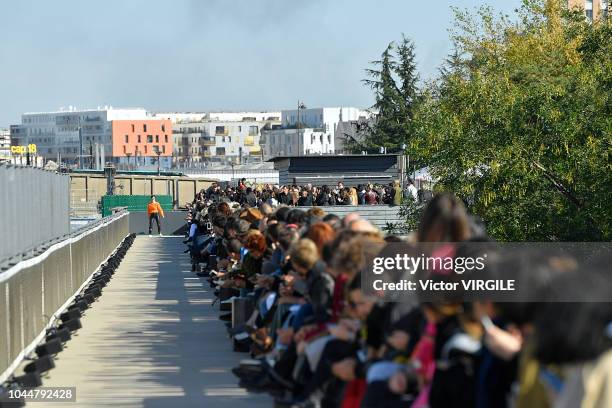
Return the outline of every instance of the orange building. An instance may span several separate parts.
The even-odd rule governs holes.
[[[166,157],[171,157],[173,145],[172,123],[170,120],[150,119],[145,120],[112,120],[112,157],[157,157],[159,151],[159,156]]]

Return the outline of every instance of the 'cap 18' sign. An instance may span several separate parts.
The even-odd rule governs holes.
[[[30,144],[26,146],[11,146],[11,153],[14,154],[19,154],[23,155],[28,153],[32,154],[36,154],[37,148],[36,144]]]

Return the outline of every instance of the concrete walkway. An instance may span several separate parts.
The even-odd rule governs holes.
[[[249,356],[232,352],[223,323],[218,318],[218,310],[211,307],[213,294],[207,283],[190,272],[189,257],[181,252],[185,248],[179,237],[153,237],[139,236],[101,296],[86,313],[82,320],[83,325],[56,360],[56,367],[42,380],[45,387],[76,387],[77,403],[31,403],[27,406],[116,407],[177,408],[182,407],[268,407],[273,405],[271,399],[263,395],[251,395],[237,386],[237,380],[229,371],[241,359]]]

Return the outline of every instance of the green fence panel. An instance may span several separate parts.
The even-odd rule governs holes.
[[[133,212],[144,212],[147,210],[147,206],[150,201],[150,195],[106,195],[102,197],[102,216],[105,217],[111,214],[112,208],[119,207],[127,207],[128,211]],[[172,210],[173,208],[172,195],[155,195],[156,199],[164,210]]]

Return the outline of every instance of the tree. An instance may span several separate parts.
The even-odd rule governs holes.
[[[413,42],[403,35],[398,45],[393,42],[389,43],[379,60],[371,62],[372,68],[366,69],[367,78],[363,82],[373,90],[375,97],[375,104],[371,107],[376,116],[370,125],[364,140],[357,144],[348,139],[347,143],[348,148],[354,151],[368,150],[374,152],[378,152],[380,147],[385,147],[388,152],[396,152],[400,150],[402,145],[408,143],[411,135],[411,125],[415,108],[419,101],[418,76]]]
[[[604,20],[591,25],[578,13],[568,11],[559,0],[524,0],[516,22],[505,16],[495,16],[489,8],[481,8],[476,15],[456,10],[456,23],[452,38],[455,50],[438,79],[425,90],[412,124],[411,150],[430,165],[430,170],[444,188],[455,192],[465,200],[470,210],[484,219],[492,236],[502,240],[610,240],[612,233],[612,170],[610,162],[612,126],[612,51],[610,22]]]

